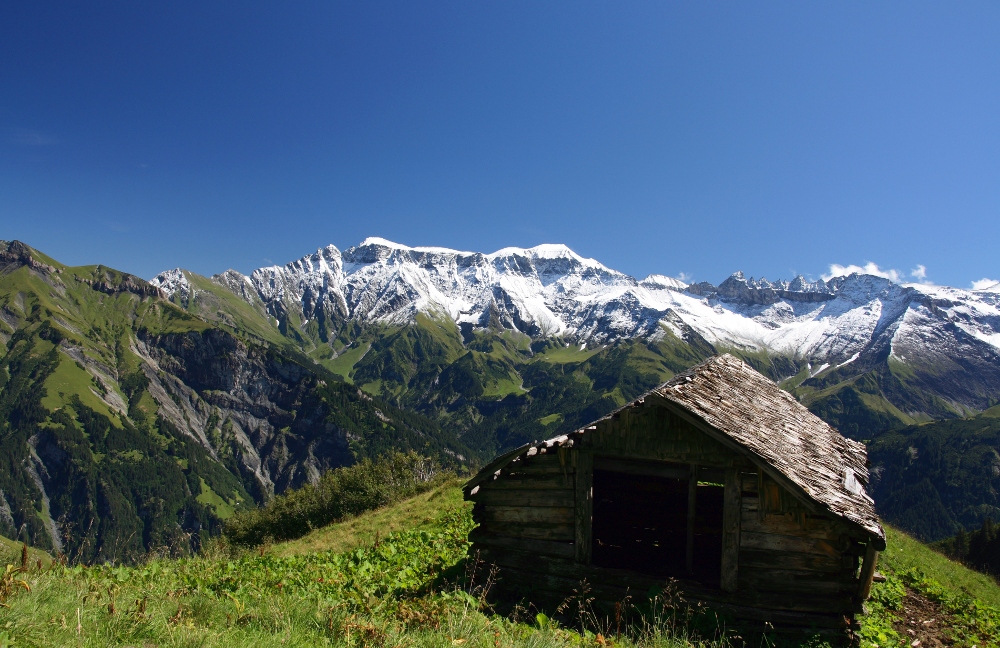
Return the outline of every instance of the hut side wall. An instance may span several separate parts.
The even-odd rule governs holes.
[[[831,517],[813,514],[774,481],[758,472],[745,472],[741,474],[741,504],[738,591],[754,604],[779,609],[851,615],[856,607],[855,597],[859,586],[857,574],[860,556],[865,555],[864,539],[857,537],[847,525]]]
[[[495,564],[499,569],[499,588],[515,593],[538,605],[556,605],[579,589],[581,580],[586,579],[592,588],[591,592],[603,600],[620,601],[630,592],[645,591],[658,581],[627,572],[600,569],[578,562],[576,555],[575,525],[577,481],[581,474],[578,469],[582,455],[578,448],[564,448],[521,458],[505,467],[498,478],[484,482],[466,496],[474,502],[473,515],[479,526],[470,535],[474,554],[487,564]],[[589,470],[584,479],[590,480]]]

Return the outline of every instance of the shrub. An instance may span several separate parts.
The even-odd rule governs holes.
[[[452,474],[442,471],[435,461],[411,453],[405,454],[396,452],[374,461],[368,459],[349,467],[338,468],[325,473],[316,484],[309,484],[276,497],[261,508],[238,512],[226,522],[224,534],[233,543],[246,546],[260,545],[269,540],[280,541],[301,537],[312,530],[360,513],[382,507],[430,489]]]

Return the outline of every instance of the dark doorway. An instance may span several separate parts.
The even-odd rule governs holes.
[[[687,556],[689,479],[639,475],[602,470],[593,470],[592,563],[597,566],[630,570],[661,578],[673,577],[696,580],[710,586],[718,586],[720,578],[722,542],[723,488],[716,484],[700,483],[696,489],[693,554],[693,573],[687,570]]]

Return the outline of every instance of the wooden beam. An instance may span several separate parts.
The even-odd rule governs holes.
[[[516,538],[492,535],[477,528],[470,533],[469,539],[477,545],[502,549],[525,552],[535,556],[551,556],[565,558],[570,560],[574,558],[574,547],[572,543],[524,538]]]
[[[573,508],[575,506],[574,491],[568,487],[564,489],[513,490],[507,489],[483,489],[467,498],[475,502],[491,506],[557,507]]]
[[[721,590],[728,592],[735,592],[737,588],[738,576],[738,560],[740,548],[740,541],[742,512],[740,475],[737,468],[730,468],[727,472],[725,478],[723,520],[723,540],[721,564]]]
[[[573,523],[559,524],[525,524],[513,522],[504,522],[482,521],[479,528],[483,533],[499,536],[517,538],[547,540],[570,543],[575,541],[575,528]]]
[[[653,462],[617,457],[595,455],[593,461],[593,469],[602,470],[639,476],[662,477],[680,479],[687,479],[689,475],[689,465],[666,462]]]
[[[575,556],[578,563],[589,564],[591,559],[592,541],[593,480],[593,455],[589,449],[581,448],[577,451],[577,457],[575,477]]]
[[[687,480],[690,475],[690,464],[685,464],[666,461],[653,461],[643,460],[627,457],[595,454],[593,462],[593,469],[639,476],[657,477]],[[725,469],[697,464],[699,468],[699,480],[703,481],[722,482],[725,477]]]
[[[865,555],[860,572],[857,594],[858,603],[862,603],[867,600],[870,594],[877,563],[879,553],[876,549],[872,540],[868,540],[867,546]]]
[[[694,573],[694,542],[696,514],[696,506],[698,475],[698,467],[691,464],[688,487],[687,526],[686,557],[686,569],[688,574]]]

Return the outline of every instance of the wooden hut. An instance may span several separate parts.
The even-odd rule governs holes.
[[[748,364],[728,354],[711,358],[603,418],[572,433],[522,447],[495,459],[465,485],[466,498],[473,501],[476,527],[470,537],[483,559],[498,566],[502,584],[523,593],[535,603],[567,597],[585,578],[600,601],[645,594],[652,585],[674,578],[689,600],[700,600],[726,615],[790,626],[839,627],[850,626],[870,592],[878,553],[885,549],[885,536],[865,487],[868,477],[865,445],[845,438]]]

